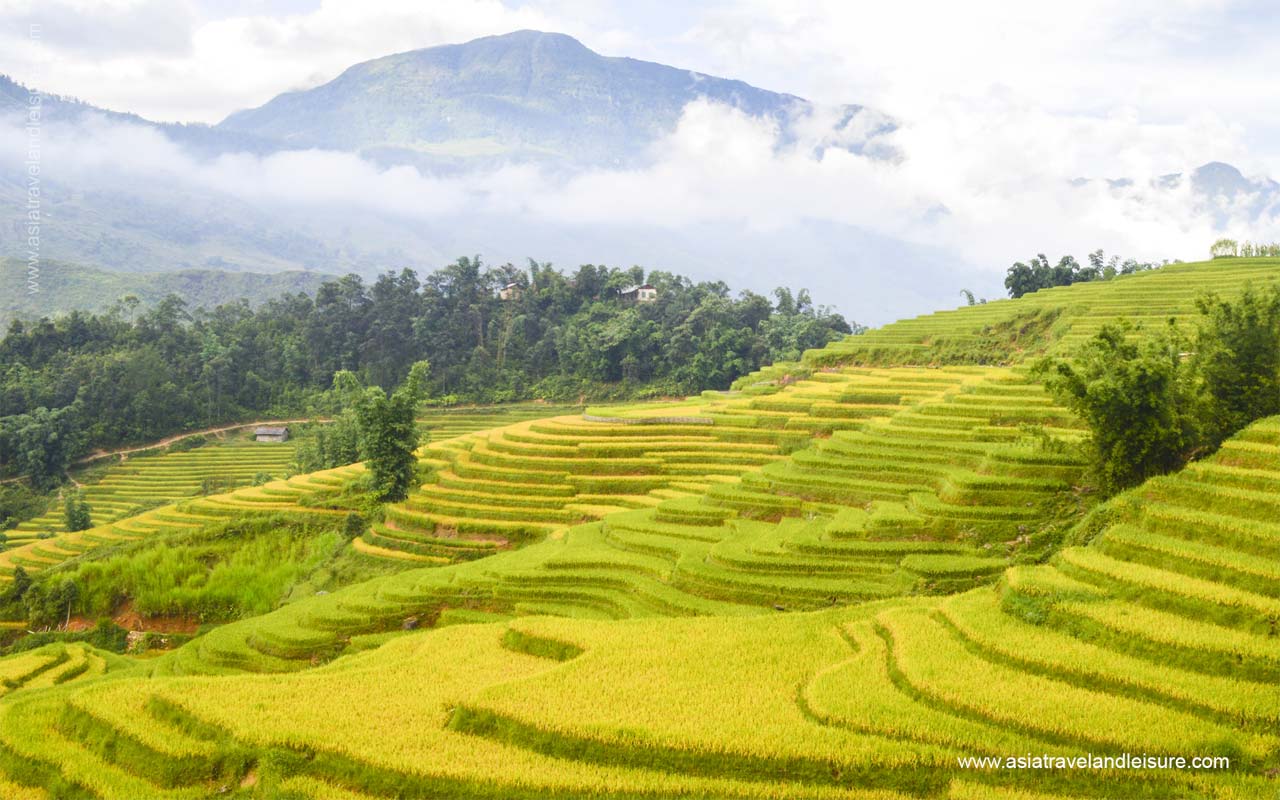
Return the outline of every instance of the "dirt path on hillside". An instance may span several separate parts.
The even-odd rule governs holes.
[[[260,426],[277,426],[291,424],[301,424],[314,422],[323,423],[331,422],[333,420],[321,418],[317,419],[306,418],[302,419],[278,420],[267,420],[236,424],[180,433],[145,445],[108,451],[98,450],[72,461],[72,466],[79,466],[105,458],[145,451],[167,446],[187,437],[214,434]]]

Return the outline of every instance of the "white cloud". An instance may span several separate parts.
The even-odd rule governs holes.
[[[46,57],[80,61],[127,56],[162,57],[184,57],[190,55],[192,35],[196,21],[193,9],[185,0],[34,0],[15,0],[0,5],[0,19],[6,20],[7,35],[31,53],[46,49]]]
[[[280,92],[328,81],[352,64],[396,52],[461,41],[522,28],[573,29],[572,20],[555,20],[530,7],[512,10],[497,0],[450,0],[446,2],[325,0],[308,13],[241,15],[195,22],[184,32],[180,52],[164,52],[142,45],[162,33],[155,24],[177,15],[175,10],[155,11],[152,2],[169,9],[169,0],[19,0],[0,6],[0,69],[23,80],[39,64],[39,89],[78,96],[97,105],[160,120],[217,122],[233,111],[262,104]],[[108,49],[87,44],[68,51],[72,42],[53,34],[71,29],[92,32],[96,27],[120,38],[120,46]],[[39,22],[46,33],[41,43],[32,43],[27,36],[28,20]]]
[[[906,155],[893,163],[829,149],[816,158],[814,144],[824,136],[820,129],[783,148],[770,124],[725,107],[698,101],[688,107],[675,132],[658,146],[656,162],[650,169],[620,173],[602,171],[580,176],[545,196],[532,213],[563,219],[575,217],[604,223],[627,217],[675,227],[697,221],[744,221],[755,230],[785,229],[803,220],[835,221],[921,244],[941,247],[965,261],[999,272],[1013,259],[1043,250],[1080,256],[1096,246],[1145,258],[1196,258],[1215,236],[1214,220],[1199,209],[1186,180],[1178,189],[1155,191],[1146,180],[1167,171],[1188,172],[1202,162],[1200,152],[1238,152],[1232,128],[1209,116],[1178,125],[1148,125],[1127,112],[1104,117],[1050,115],[1034,107],[1005,102],[985,116],[970,115],[961,104],[943,104],[927,119],[906,122],[885,139]],[[1233,228],[1260,237],[1275,227],[1271,219],[1251,220],[1243,203],[1227,211]],[[1081,187],[1070,182],[1079,177],[1137,177],[1133,186],[1113,189],[1102,179]]]
[[[793,127],[800,136],[783,144],[776,124],[709,101],[689,104],[673,132],[653,146],[652,163],[643,169],[590,171],[565,178],[526,165],[451,177],[424,176],[412,168],[381,169],[353,154],[318,151],[286,152],[263,157],[240,154],[209,161],[193,159],[157,131],[101,122],[78,129],[50,128],[46,156],[53,178],[69,182],[118,180],[129,172],[237,196],[256,203],[361,208],[412,220],[457,213],[519,215],[556,224],[634,224],[677,229],[699,224],[741,225],[758,232],[788,231],[807,221],[839,223],[950,252],[963,261],[994,270],[1038,250],[1082,254],[1095,246],[1147,258],[1195,258],[1215,236],[1213,218],[1197,209],[1187,180],[1174,190],[1154,191],[1147,182],[1162,164],[1187,173],[1206,149],[1234,147],[1232,129],[1209,116],[1179,125],[1144,125],[1131,113],[1100,117],[1049,115],[1035,107],[1004,102],[995,113],[977,118],[950,104],[926,120],[910,122],[880,138],[906,155],[893,162],[817,146],[831,139],[830,130],[811,122]],[[1271,220],[1248,221],[1244,207],[1226,210],[1234,230],[1261,238],[1273,227]],[[1138,176],[1133,186],[1112,189],[1104,180],[1073,187],[1071,178]]]
[[[281,90],[317,84],[357,61],[393,52],[522,28],[565,31],[606,52],[644,57],[826,101],[862,103],[887,113],[901,126],[884,141],[903,156],[890,164],[830,148],[832,113],[827,105],[795,128],[800,139],[781,145],[771,124],[710,103],[693,103],[670,136],[655,145],[653,165],[643,170],[587,172],[564,180],[525,166],[446,180],[403,169],[384,171],[346,154],[307,152],[196,163],[153,133],[102,130],[65,148],[65,163],[102,176],[111,170],[152,169],[184,182],[261,202],[359,207],[417,220],[459,212],[514,214],[551,223],[642,224],[675,229],[705,223],[792,236],[806,220],[848,225],[939,249],[997,276],[1010,262],[1040,251],[1078,255],[1097,247],[1143,258],[1196,258],[1217,233],[1185,183],[1175,191],[1153,192],[1146,179],[1223,159],[1251,174],[1280,171],[1277,125],[1265,101],[1280,61],[1264,23],[1253,22],[1246,6],[1225,0],[1089,0],[1052,6],[1011,1],[854,3],[837,0],[747,0],[688,11],[633,4],[598,5],[566,0],[508,6],[496,0],[454,0],[450,3],[325,1],[308,13],[235,15],[195,22],[184,49],[60,49],[46,71],[51,89],[79,94],[98,104],[160,118],[217,120],[233,109],[262,103]],[[1224,211],[1232,234],[1262,239],[1280,238],[1273,210],[1253,220],[1241,201]],[[0,47],[0,70],[51,54],[11,35]],[[24,18],[54,6],[0,5],[0,20]],[[1077,177],[1135,179],[1131,187],[1070,186]],[[126,18],[145,6],[121,0],[95,18]],[[655,14],[670,14],[662,36],[649,36]],[[839,265],[815,264],[813,270],[839,271]],[[889,269],[884,282],[906,278]]]

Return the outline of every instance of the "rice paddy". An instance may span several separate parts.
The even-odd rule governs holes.
[[[159,451],[131,455],[105,469],[99,468],[93,478],[81,476],[83,482],[82,495],[91,508],[91,521],[96,526],[102,526],[180,498],[197,495],[211,486],[230,487],[250,484],[262,475],[280,479],[287,474],[295,449],[295,442],[275,443],[256,442],[245,433],[212,439],[209,443],[189,450]],[[7,533],[11,547],[66,530],[61,504],[45,514],[22,523]]]
[[[742,797],[986,800],[1103,800],[1107,798],[1274,798],[1280,785],[1280,568],[1280,418],[1255,423],[1208,458],[1100,504],[1079,492],[1081,425],[1046,396],[1021,365],[927,367],[929,342],[957,319],[989,325],[1030,311],[1054,317],[1052,333],[1026,352],[1053,348],[1110,315],[1187,316],[1196,291],[1274,275],[1277,262],[1189,265],[942,314],[833,345],[804,379],[764,372],[741,392],[511,420],[435,438],[421,450],[425,482],[351,546],[401,570],[214,629],[158,659],[113,660],[80,645],[18,654],[0,661],[0,794],[22,797],[181,798],[216,795],[307,798],[444,797]],[[340,515],[311,502],[361,473],[356,465],[171,504],[78,534],[62,534],[0,553],[0,568],[46,569],[106,542],[251,514]],[[1059,756],[1225,757],[1230,766],[1175,769],[962,767],[961,758]],[[878,367],[891,347],[927,356]]]

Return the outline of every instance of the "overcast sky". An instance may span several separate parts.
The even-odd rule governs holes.
[[[391,53],[527,28],[569,33],[602,54],[631,56],[732,78],[825,103],[861,103],[887,113],[903,125],[892,142],[908,158],[891,170],[855,159],[815,161],[800,153],[776,153],[769,131],[724,110],[692,107],[649,174],[587,176],[541,204],[570,216],[616,206],[618,180],[632,182],[628,218],[661,220],[675,207],[695,220],[727,215],[765,225],[784,206],[798,218],[824,218],[947,249],[970,264],[1001,271],[1014,259],[1042,250],[1079,255],[1096,245],[1144,258],[1196,258],[1216,234],[1183,195],[1155,199],[1135,191],[1116,197],[1067,189],[1073,177],[1151,178],[1219,159],[1253,175],[1280,175],[1280,116],[1275,113],[1280,71],[1280,4],[1263,0],[1078,0],[1064,2],[784,0],[637,2],[614,0],[0,0],[0,71],[43,89],[158,120],[216,122],[235,110],[259,105],[282,91],[319,85],[354,63]],[[1239,236],[1278,239],[1275,215],[1231,228]],[[944,226],[918,224],[936,207],[950,212]],[[40,24],[40,40],[30,39],[30,24]]]
[[[234,110],[261,104],[283,90],[323,83],[353,63],[386,54],[528,27],[566,32],[606,55],[627,55],[732,77],[818,101],[865,103],[902,118],[961,103],[972,116],[1004,116],[1011,107],[1047,114],[1130,118],[1147,125],[1219,126],[1221,153],[1256,171],[1280,156],[1266,145],[1278,124],[1273,110],[1280,64],[1280,4],[1263,0],[1152,0],[1049,2],[971,0],[965,2],[750,0],[735,2],[618,2],[586,0],[279,0],[0,0],[0,70],[50,90],[160,120],[216,122]],[[28,38],[32,21],[43,25],[39,44]]]

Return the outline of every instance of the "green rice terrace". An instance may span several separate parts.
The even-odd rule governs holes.
[[[1074,800],[1280,797],[1280,417],[1256,421],[1203,460],[1103,501],[1083,487],[1085,426],[1047,393],[1028,367],[1032,356],[1065,352],[1117,317],[1155,328],[1196,317],[1195,299],[1207,288],[1228,295],[1280,276],[1280,259],[1193,263],[929,315],[858,335],[738,381],[737,390],[668,402],[576,409],[528,406],[423,419],[433,437],[419,451],[422,481],[405,501],[381,508],[348,547],[376,575],[278,604],[274,611],[202,628],[186,644],[143,657],[111,654],[81,642],[52,643],[0,659],[0,796],[19,798],[667,798],[846,798],[862,800]],[[230,443],[118,464],[87,488],[96,527],[22,542],[0,554],[0,574],[57,572],[156,537],[254,519],[339,528],[350,512],[341,499],[365,469],[361,464],[286,478],[280,450]],[[1017,769],[960,766],[960,759],[1038,755],[1228,757],[1230,769]],[[259,485],[198,496],[199,475],[278,474]]]
[[[284,477],[294,455],[295,441],[279,443],[258,443],[245,432],[208,437],[196,437],[190,450],[178,445],[127,455],[108,466],[85,471],[97,475],[79,475],[83,483],[82,494],[92,511],[92,523],[100,526],[137,514],[142,510],[180,498],[209,492],[212,487],[230,487],[251,483],[260,476]],[[61,507],[57,506],[43,515],[21,523],[8,536],[10,545],[22,544],[47,534],[66,530]]]
[[[1171,320],[1187,323],[1195,320],[1195,299],[1206,291],[1231,294],[1250,282],[1261,286],[1276,279],[1276,259],[1234,258],[1228,261],[1172,264],[1153,271],[1102,281],[1045,289],[1015,300],[1000,300],[904,320],[834,344],[823,350],[805,354],[805,364],[816,366],[852,363],[932,364],[937,363],[1007,363],[1046,352],[1063,353],[1098,332],[1103,323],[1121,318],[1156,329]]]

